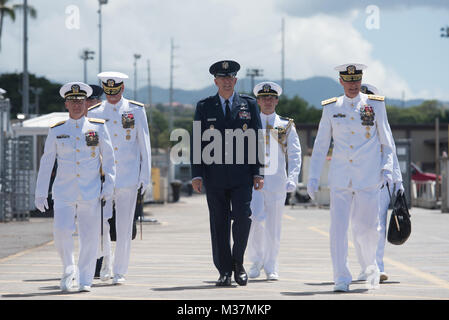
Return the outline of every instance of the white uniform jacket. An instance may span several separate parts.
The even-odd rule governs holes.
[[[71,119],[57,123],[50,128],[45,144],[44,153],[41,158],[36,187],[36,197],[47,197],[52,170],[56,159],[58,164],[56,177],[52,189],[52,198],[61,201],[93,200],[100,197],[101,189],[100,165],[105,175],[104,194],[113,196],[116,171],[114,161],[114,155],[108,131],[103,120],[83,117],[77,120]]]
[[[323,164],[327,155],[332,137],[333,139],[333,148],[328,179],[330,187],[347,188],[352,182],[352,188],[357,190],[378,186],[383,182],[383,170],[393,173],[393,153],[395,152],[394,143],[385,108],[384,97],[360,93],[356,98],[350,99],[346,95],[322,101],[323,110],[312,154],[310,167],[309,180],[314,179],[319,180]]]
[[[151,184],[151,150],[149,130],[144,104],[128,100],[122,97],[118,103],[113,105],[105,101],[89,108],[88,115],[96,118],[105,119],[107,128],[110,134],[115,156],[117,172],[115,188],[123,188],[138,187],[143,184],[143,191]]]
[[[275,130],[266,131],[266,134],[270,134],[269,142],[265,147],[265,166],[273,166],[275,172],[269,167],[264,167],[264,186],[263,191],[279,193],[285,193],[287,180],[297,183],[301,167],[301,147],[294,123],[292,119],[281,117],[275,113],[268,115],[260,113],[262,125],[263,129],[267,129],[267,124],[273,129],[279,129]],[[286,168],[286,160],[287,162],[287,171]]]

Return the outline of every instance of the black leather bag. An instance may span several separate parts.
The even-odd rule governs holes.
[[[395,199],[392,212],[390,218],[387,236],[387,241],[395,245],[401,245],[406,242],[409,237],[411,233],[411,223],[410,216],[404,192],[402,190],[398,190]],[[390,198],[391,200],[391,193]]]

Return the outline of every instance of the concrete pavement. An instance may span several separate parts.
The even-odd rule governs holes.
[[[362,282],[354,281],[348,293],[333,293],[332,271],[329,247],[329,210],[312,207],[286,207],[283,222],[280,256],[280,281],[267,281],[262,271],[259,279],[249,281],[248,286],[240,287],[234,281],[232,287],[223,288],[215,287],[218,274],[212,262],[208,213],[205,195],[196,195],[192,197],[182,197],[179,202],[162,205],[146,205],[144,209],[146,217],[156,218],[159,223],[143,223],[143,240],[140,240],[139,227],[136,239],[132,241],[131,259],[126,284],[118,286],[95,279],[91,293],[60,293],[59,282],[63,267],[52,242],[52,218],[32,218],[30,222],[14,222],[0,225],[0,300],[44,299],[53,300],[115,299],[120,300],[283,300],[311,299],[315,300],[352,299],[382,300],[386,299],[449,300],[449,215],[436,210],[412,208],[412,236],[403,246],[395,246],[387,243],[385,251],[385,267],[390,277],[378,290],[371,290]],[[349,249],[349,264],[354,279],[358,276],[359,268],[352,242]],[[250,267],[249,261],[245,261],[246,270]]]

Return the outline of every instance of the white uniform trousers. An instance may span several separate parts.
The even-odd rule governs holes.
[[[285,205],[286,193],[275,193],[262,190],[261,191],[253,190],[253,199],[251,203],[251,209],[253,213],[251,217],[252,221],[248,243],[248,256],[249,260],[263,268],[267,274],[274,272],[278,273],[278,257],[280,244],[282,216]],[[257,218],[264,217],[264,219]]]
[[[376,254],[376,261],[380,272],[384,272],[384,262],[383,264],[384,251],[386,240],[386,234],[387,230],[386,226],[389,206],[390,202],[390,196],[387,188],[385,187],[381,189],[380,194],[379,223],[379,228],[378,226],[379,233],[379,237]]]
[[[359,262],[363,271],[374,272],[378,275],[378,271],[376,263],[376,250],[379,236],[378,235],[379,191],[378,187],[361,190],[356,190],[350,188],[331,188],[330,193],[330,213],[331,217],[330,232],[330,243],[331,255],[333,266],[333,275],[335,284],[342,283],[349,285],[353,279],[349,270],[347,258],[348,252],[348,229],[350,219],[354,244]]]
[[[137,190],[136,186],[131,188],[121,188],[115,189],[114,195],[116,220],[116,241],[113,264],[113,270],[114,274],[126,275],[129,263],[132,237],[132,229],[137,197]],[[103,253],[100,249],[98,256],[107,256],[111,257],[111,242],[109,233],[110,227],[107,219],[112,218],[112,201],[107,201],[104,208],[103,235]]]
[[[64,274],[70,273],[74,270],[76,270],[74,258],[74,243],[73,234],[76,230],[76,226],[75,217],[78,222],[79,254],[78,266],[79,276],[79,284],[91,286],[93,279],[95,270],[97,249],[99,244],[98,237],[100,230],[100,202],[98,198],[94,200],[70,202],[54,200],[54,225],[53,229],[55,246],[62,260]]]

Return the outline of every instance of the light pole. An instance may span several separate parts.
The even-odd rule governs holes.
[[[259,69],[253,68],[255,69],[247,69],[247,71],[246,76],[251,78],[251,85],[250,92],[252,92],[254,88],[254,78],[257,77],[262,77],[263,75],[263,69]]]
[[[28,62],[28,47],[27,49],[28,39],[27,23],[28,11],[27,0],[24,0],[23,5],[24,23],[23,28],[24,26],[23,35],[23,68],[22,91],[22,111],[27,117],[29,113],[29,85]]]
[[[137,101],[137,60],[141,58],[141,55],[139,54],[134,54],[134,100]]]
[[[101,6],[107,4],[108,0],[99,0],[99,8],[98,12],[99,16],[99,73],[103,72],[102,71],[102,23]],[[101,80],[99,80],[99,81],[101,85]]]
[[[449,38],[449,26],[445,26],[447,27],[443,27],[439,30],[442,32],[440,36],[443,37]]]
[[[93,56],[92,56],[95,52],[88,49],[84,49],[80,55],[80,57],[84,62],[83,61],[84,67],[84,83],[88,84],[87,83],[87,60],[93,60]]]

